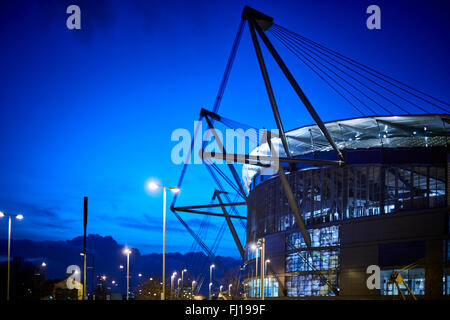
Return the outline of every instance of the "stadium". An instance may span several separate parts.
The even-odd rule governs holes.
[[[225,159],[232,175],[231,179],[214,163],[204,161],[216,184],[213,200],[217,199],[219,204],[176,207],[173,200],[171,210],[214,262],[214,254],[196,233],[188,228],[178,212],[201,214],[224,217],[243,262],[233,295],[249,299],[438,299],[450,297],[449,166],[449,104],[274,23],[274,19],[249,7],[244,7],[241,21],[213,108],[201,110],[200,119],[205,119],[217,143],[216,152],[206,152],[203,142],[202,159]],[[225,144],[215,132],[215,126],[222,125],[228,128],[255,128],[221,116],[218,111],[245,23],[248,27],[276,125],[276,132],[265,130],[261,138],[247,137],[256,147],[242,154],[224,148]],[[324,123],[267,35],[277,40],[361,116]],[[313,124],[285,131],[258,38],[262,42],[313,120]],[[242,245],[231,219],[239,219],[247,233]],[[246,216],[240,215],[236,207],[246,205]],[[240,177],[231,162],[243,165]],[[186,169],[186,163],[179,180],[181,185]],[[222,208],[222,213],[208,211],[218,207]],[[284,114],[293,117],[300,114]],[[222,193],[226,201],[219,198]]]
[[[295,228],[295,219],[285,198],[279,177],[261,174],[261,167],[245,165],[243,169],[243,178],[249,188],[247,238],[247,264],[255,264],[255,252],[250,244],[264,236],[266,245],[266,257],[270,258],[268,277],[266,281],[266,297],[284,297],[335,296],[334,290],[339,291],[339,297],[347,298],[398,295],[397,287],[388,283],[392,272],[404,269],[403,278],[413,293],[418,296],[435,297],[449,294],[450,269],[449,265],[448,176],[448,155],[447,142],[449,117],[445,115],[412,116],[392,116],[357,118],[326,123],[326,127],[344,155],[346,165],[338,167],[299,164],[287,176],[304,221],[311,238],[311,249],[307,249],[302,236]],[[289,147],[294,157],[329,160],[338,159],[316,125],[312,125],[286,132]],[[366,267],[377,264],[381,269],[381,290],[369,290],[366,285]],[[258,296],[260,280],[248,280],[248,296]],[[256,148],[251,154],[260,154]]]

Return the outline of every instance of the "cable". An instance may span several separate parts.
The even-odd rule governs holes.
[[[311,43],[337,57],[347,61],[347,62],[379,79],[388,83],[396,87],[401,90],[410,94],[417,98],[422,100],[436,107],[445,112],[450,112],[442,107],[404,88],[386,79],[389,79],[401,85],[417,92],[432,99],[445,105],[450,106],[450,104],[446,102],[421,91],[378,71],[343,55],[320,44],[314,41],[302,36],[279,25],[273,23],[273,27],[280,28],[310,43]]]
[[[349,94],[355,99],[363,105],[371,112],[376,115],[376,112],[369,106],[363,101],[350,92],[348,89],[343,86],[333,78],[316,65],[314,63],[310,63],[313,65],[324,74]],[[312,70],[318,75],[318,73],[301,57],[287,44],[280,38],[279,38],[274,34],[273,34],[275,38],[280,41],[284,45],[299,59],[307,66]],[[344,99],[350,103],[357,111],[364,115],[365,115],[363,112],[346,98],[344,96]],[[322,80],[324,78],[319,75],[319,76]],[[305,58],[305,59],[309,61],[309,59]]]
[[[349,74],[340,68],[336,66],[308,48],[304,47],[302,43],[298,42],[298,41],[288,34],[285,35],[289,37],[304,49],[310,52],[320,59],[324,61],[332,66],[355,81],[359,83],[366,88],[384,99],[394,105],[402,111],[410,115],[410,112],[406,110],[399,105],[383,95],[377,91],[371,88],[359,80]],[[378,86],[393,94],[418,108],[423,112],[428,113],[428,112],[419,106],[392,91],[385,87],[377,83],[371,79],[366,77],[360,73],[339,62],[339,63],[351,71],[355,72],[362,77],[372,82]],[[314,57],[313,60],[317,61]],[[329,58],[331,59],[336,61],[335,59]],[[312,58],[309,54],[308,56]]]
[[[362,91],[350,83],[328,67],[323,64],[316,59],[312,57],[308,54],[304,52],[304,50],[297,48],[299,50],[313,59],[321,65],[343,81],[354,89],[373,102],[383,109],[386,112],[392,115],[393,115],[391,111],[390,111],[386,108],[370,97]],[[298,54],[300,54],[307,60],[318,68],[313,62],[300,53]],[[282,38],[286,41],[288,39],[284,38]]]

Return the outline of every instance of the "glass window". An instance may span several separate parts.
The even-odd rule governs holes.
[[[390,278],[393,272],[398,272],[415,296],[416,295],[425,295],[425,269],[421,268],[415,268],[417,269],[403,270],[398,270],[394,269],[381,271],[381,282],[380,295],[400,295],[400,294],[395,283],[390,283]],[[399,288],[405,296],[410,294],[404,284],[399,284]]]

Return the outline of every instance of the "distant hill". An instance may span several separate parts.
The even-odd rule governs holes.
[[[77,237],[71,240],[63,241],[48,241],[12,240],[11,257],[22,257],[38,266],[44,261],[47,265],[45,269],[45,277],[49,279],[65,278],[67,266],[76,264],[82,268],[84,258],[80,255],[83,247],[83,237]],[[213,262],[216,266],[213,277],[217,283],[226,284],[224,272],[237,274],[241,261],[228,257],[216,257],[215,261],[211,262],[207,256],[201,252],[190,252],[185,254],[177,253],[166,253],[166,279],[176,270],[179,275],[184,267],[189,270],[184,275],[184,281],[201,280],[201,276],[206,276],[201,292],[208,292],[207,283],[209,283],[209,266]],[[92,267],[92,255],[94,256],[95,276],[107,275],[107,285],[111,286],[112,279],[119,284],[113,291],[125,292],[126,272],[126,257],[122,252],[124,246],[119,244],[110,236],[102,236],[95,234],[90,234],[87,238],[88,257],[87,266]],[[160,277],[162,273],[162,254],[157,253],[142,255],[137,248],[133,248],[130,257],[130,272],[133,286],[142,281],[151,277]],[[7,249],[7,239],[0,239],[0,253],[2,260],[6,261]],[[91,268],[87,270],[87,280],[88,290],[90,290],[92,278]],[[121,264],[124,268],[120,269]],[[137,276],[141,273],[142,277]]]

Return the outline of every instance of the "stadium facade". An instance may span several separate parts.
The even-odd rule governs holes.
[[[311,238],[311,247],[307,248],[296,224],[278,175],[267,175],[263,167],[247,164],[243,166],[243,180],[249,190],[247,218],[246,271],[248,275],[245,285],[247,297],[259,297],[260,280],[253,275],[257,251],[251,249],[251,243],[265,237],[267,265],[265,287],[265,297],[316,298],[392,298],[399,295],[397,287],[388,281],[391,273],[398,270],[416,297],[433,298],[450,297],[449,183],[448,178],[450,172],[448,147],[450,115],[412,115],[407,116],[376,116],[334,121],[324,124],[345,158],[345,165],[339,166],[296,164],[287,169],[286,175]],[[317,125],[312,125],[285,132],[292,158],[339,160]],[[367,268],[372,264],[381,268],[381,286],[379,290],[370,290],[367,286]],[[268,146],[264,144],[252,151],[252,155],[267,154]]]

